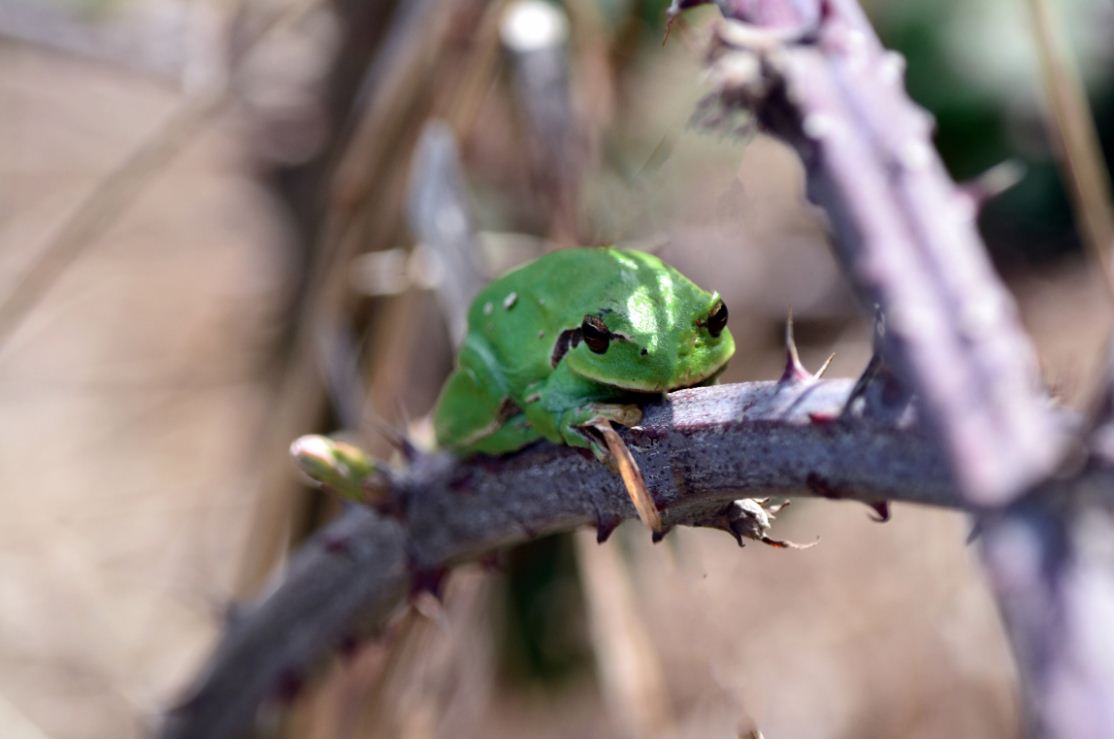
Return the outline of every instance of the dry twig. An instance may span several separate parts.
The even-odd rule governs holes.
[[[1071,194],[1076,218],[1081,228],[1084,243],[1089,250],[1102,277],[1109,298],[1114,298],[1114,266],[1111,262],[1114,245],[1114,208],[1111,203],[1110,182],[1104,167],[1104,159],[1082,81],[1066,46],[1066,38],[1056,10],[1048,0],[1026,0],[1037,48],[1046,108],[1052,135],[1058,140],[1060,152],[1059,161]]]

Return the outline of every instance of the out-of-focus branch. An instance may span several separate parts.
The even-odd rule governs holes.
[[[846,272],[866,298],[880,306],[890,324],[881,353],[918,395],[928,428],[939,441],[965,499],[983,509],[984,563],[1012,638],[1028,700],[1025,707],[1036,735],[1065,739],[1114,735],[1114,650],[1108,637],[1114,602],[1114,518],[1112,465],[1099,451],[1112,436],[1103,424],[1091,431],[1091,459],[1079,473],[1059,480],[1050,474],[1062,451],[1047,406],[1036,390],[1032,353],[1016,319],[1014,306],[991,269],[975,229],[972,210],[956,190],[930,146],[928,117],[911,103],[901,88],[902,59],[883,50],[855,1],[723,0],[719,4],[728,17],[749,22],[724,24],[712,59],[720,74],[719,103],[753,111],[764,128],[795,146],[806,167],[810,195],[829,215]],[[796,25],[786,23],[787,10],[796,13]]]
[[[89,244],[102,235],[132,203],[146,185],[177,157],[199,132],[233,100],[245,66],[241,57],[240,63],[231,70],[228,81],[214,89],[202,91],[189,99],[153,134],[111,172],[101,178],[97,185],[62,223],[9,293],[0,299],[0,352],[27,315]],[[248,56],[270,36],[297,23],[319,4],[319,0],[295,0],[266,20],[245,44],[244,57]]]
[[[159,735],[166,738],[233,739],[250,735],[257,711],[266,698],[289,699],[301,684],[307,665],[321,658],[331,649],[342,649],[358,618],[381,624],[406,593],[410,582],[403,529],[395,522],[382,519],[366,508],[353,508],[319,535],[293,559],[281,586],[260,604],[237,611],[195,693],[171,710]]]
[[[1018,662],[1024,698],[1022,704],[1033,736],[1063,739],[1103,739],[1114,735],[1114,642],[1109,637],[1114,614],[1114,505],[1110,494],[1114,489],[1114,467],[1107,461],[1070,480],[1043,487],[1002,514],[993,515],[983,522],[982,552],[991,585],[1007,627]]]
[[[712,57],[719,84],[715,99],[721,106],[750,110],[764,130],[792,144],[805,164],[810,198],[826,210],[846,272],[868,306],[879,305],[888,319],[882,354],[920,397],[925,420],[947,450],[948,462],[962,491],[977,505],[993,505],[1010,500],[1049,473],[1059,451],[1050,443],[1049,414],[1039,386],[1034,353],[1019,324],[1014,302],[996,276],[977,232],[972,208],[950,179],[931,146],[931,119],[907,97],[902,85],[903,59],[882,47],[855,0],[783,1],[720,2],[733,19],[723,21]]]
[[[576,115],[569,75],[569,25],[565,10],[559,6],[538,0],[517,0],[507,5],[500,30],[503,45],[508,54],[517,103],[526,135],[534,191],[544,212],[548,211],[551,222],[551,236],[556,242],[577,243],[577,194],[586,157],[585,134]]]
[[[487,278],[479,262],[480,249],[470,208],[467,202],[456,142],[451,129],[443,121],[433,121],[427,124],[420,140],[412,169],[409,199],[409,222],[427,256],[435,260],[438,277],[436,295],[447,322],[454,345],[459,345],[464,337],[468,307],[472,298],[483,286]]]
[[[326,142],[309,161],[275,165],[269,182],[283,198],[297,227],[301,278],[290,303],[291,321],[276,379],[275,398],[264,421],[256,457],[262,461],[257,510],[238,579],[237,592],[250,594],[270,571],[286,543],[295,512],[284,456],[289,440],[312,426],[322,407],[317,334],[323,331],[343,336],[343,314],[350,296],[346,269],[353,256],[368,245],[390,238],[397,219],[393,197],[412,143],[406,128],[424,116],[428,100],[399,91],[425,88],[438,60],[443,60],[443,35],[462,0],[423,0],[406,3],[368,3],[357,0],[337,0],[344,38],[334,61],[323,99],[325,118],[335,122]],[[374,182],[383,192],[373,191]]]
[[[400,521],[382,519],[364,507],[351,510],[316,536],[294,559],[288,572],[272,594],[234,619],[193,694],[168,716],[161,735],[167,739],[235,737],[246,734],[261,703],[278,696],[359,627],[380,625],[409,589],[445,567],[541,535],[585,525],[598,525],[603,532],[635,514],[620,478],[592,459],[570,448],[541,444],[514,455],[463,462],[447,456],[420,456],[410,468],[390,473],[390,489],[405,511]],[[818,381],[791,376],[781,381],[682,390],[646,407],[642,424],[623,431],[667,524],[715,525],[736,498],[759,495],[801,495],[872,502],[890,500],[963,508],[940,458],[908,415],[845,411],[855,383],[846,380]],[[888,393],[866,394],[867,401],[883,403]]]
[[[1088,436],[1088,443],[1074,475],[1047,482],[1008,510],[985,520],[982,553],[1020,664],[1029,722],[1037,736],[1093,739],[1114,735],[1114,642],[1109,637],[1111,620],[1114,616],[1114,454],[1114,352],[1108,347],[1105,383]]]

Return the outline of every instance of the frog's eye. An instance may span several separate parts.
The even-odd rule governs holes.
[[[706,324],[709,332],[712,337],[718,337],[726,327],[728,319],[728,310],[722,300],[718,300],[713,307],[708,316]]]
[[[608,349],[611,335],[609,330],[602,320],[596,316],[588,315],[584,317],[581,327],[582,338],[592,352],[598,354],[604,354]]]

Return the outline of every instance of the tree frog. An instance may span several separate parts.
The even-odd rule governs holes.
[[[652,254],[606,246],[556,250],[495,280],[477,295],[468,312],[468,329],[453,372],[442,389],[433,417],[437,446],[462,454],[506,454],[540,439],[590,449],[600,460],[607,460],[607,448],[587,428],[600,423],[636,424],[641,418],[637,394],[653,394],[713,382],[734,352],[734,340],[726,327],[729,313],[719,294],[707,292]]]

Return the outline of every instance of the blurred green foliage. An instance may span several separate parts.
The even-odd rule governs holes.
[[[509,552],[506,563],[505,586],[499,592],[504,623],[497,625],[497,636],[500,641],[501,669],[507,686],[537,683],[558,685],[569,679],[582,679],[591,667],[591,648],[587,638],[587,628],[583,596],[578,575],[574,539],[569,535],[557,535],[539,539]]]
[[[905,55],[907,62],[906,82],[909,93],[936,118],[936,146],[952,174],[962,182],[1009,158],[1023,163],[1027,174],[1019,184],[988,204],[979,222],[994,256],[1005,266],[1043,261],[1079,251],[1080,244],[1069,203],[1048,139],[1042,112],[1039,68],[1024,3],[993,0],[977,3],[944,0],[932,3],[903,2],[873,3],[869,9],[883,43]],[[1063,17],[1080,70],[1087,82],[1108,163],[1114,150],[1114,104],[1114,56],[1101,28],[1114,29],[1114,6],[1087,0],[1053,3]]]

